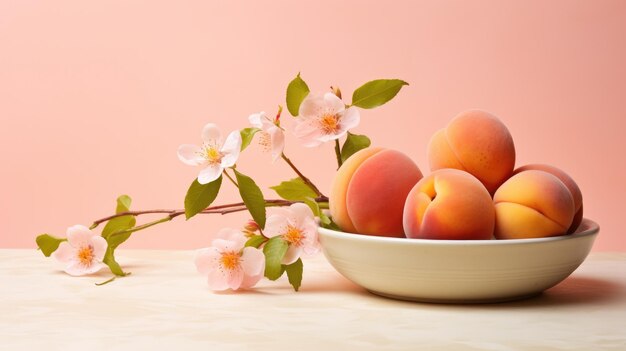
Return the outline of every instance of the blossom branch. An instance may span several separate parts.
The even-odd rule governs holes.
[[[307,177],[302,174],[299,170],[283,152],[281,156],[285,161],[294,171],[303,181],[306,185],[310,187],[316,194],[318,197],[327,199],[324,201],[328,201],[328,199]]]
[[[339,169],[342,165],[342,162],[340,146],[339,141],[337,138],[335,141],[335,150],[337,161],[338,167]]]
[[[125,215],[131,215],[136,216],[140,214],[153,213],[169,213],[168,216],[137,226],[124,230],[113,232],[110,236],[114,236],[131,233],[152,227],[161,223],[167,222],[185,213],[185,210],[149,210],[147,211],[129,211],[117,214],[109,217],[112,218]],[[243,203],[235,203],[237,204],[222,205],[208,208],[198,213],[207,214],[220,214],[224,215],[227,214],[249,210]],[[292,201],[276,199],[266,200],[266,206],[271,207],[275,207],[290,206],[298,201]],[[101,223],[103,219],[97,221]]]
[[[124,234],[131,233],[145,229],[164,222],[170,221],[177,216],[181,214],[180,213],[178,214],[171,214],[163,218],[137,226],[127,229],[114,232],[109,236],[115,236]]]
[[[185,209],[155,209],[151,210],[127,211],[111,215],[94,221],[90,228],[90,229],[94,229],[102,223],[118,217],[127,216],[137,216],[147,214],[167,214],[170,220],[185,213]],[[226,214],[248,210],[243,202],[238,202],[229,204],[219,205],[208,207],[200,212],[198,214]],[[291,201],[279,199],[270,199],[265,200],[266,206],[270,207],[281,206],[288,206],[296,202],[295,201]],[[322,196],[315,199],[316,202],[321,203],[326,203],[329,199],[323,196]]]
[[[238,188],[239,188],[239,185],[238,184],[231,176],[227,171],[226,168],[223,172],[223,174],[225,174],[228,179]]]

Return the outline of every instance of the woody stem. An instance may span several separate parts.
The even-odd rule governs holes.
[[[299,170],[283,152],[281,155],[282,158],[294,171],[310,189],[314,191],[317,196],[321,198],[325,198],[327,202],[328,198],[310,181],[310,179],[303,175]]]

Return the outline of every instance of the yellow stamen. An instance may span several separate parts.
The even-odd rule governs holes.
[[[210,145],[205,145],[201,155],[207,160],[209,164],[217,164],[221,163],[221,161],[224,155],[214,146]]]
[[[282,233],[282,238],[289,243],[295,246],[300,246],[302,243],[303,238],[304,240],[304,235],[303,231],[299,228],[298,228],[291,225],[287,226],[286,230],[283,235]]]
[[[85,266],[90,266],[92,263],[94,259],[94,251],[93,247],[89,246],[84,246],[78,250],[77,256],[81,264]]]
[[[221,265],[225,268],[229,270],[234,270],[239,268],[240,264],[240,256],[237,252],[231,251],[227,252],[222,253],[221,260]]]
[[[325,134],[335,134],[339,129],[339,122],[340,116],[337,114],[326,114],[321,117],[319,121],[320,127]]]

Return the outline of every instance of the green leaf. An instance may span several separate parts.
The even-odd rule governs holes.
[[[116,213],[120,213],[129,211],[131,206],[132,200],[129,195],[122,195],[117,198],[117,200]]]
[[[299,115],[299,109],[302,102],[306,97],[309,93],[309,89],[307,85],[304,81],[300,76],[300,72],[289,84],[287,88],[286,97],[286,101],[287,107],[291,115],[295,117]]]
[[[324,219],[321,219],[321,227],[328,229],[339,231],[343,231],[342,230],[330,217],[326,216],[325,217]]]
[[[105,285],[114,281],[115,280],[117,276],[115,274],[113,277],[105,281],[98,283],[93,283],[97,286],[100,286]],[[128,276],[131,273],[127,273]]]
[[[53,252],[57,250],[61,242],[68,240],[63,238],[58,238],[48,234],[43,234],[36,237],[36,243],[38,247],[46,257],[49,257]]]
[[[367,136],[363,135],[359,135],[348,132],[346,140],[343,145],[341,149],[341,156],[342,162],[344,162],[355,153],[361,150],[370,146],[371,145],[371,141]]]
[[[354,91],[352,98],[352,105],[366,109],[370,109],[384,104],[394,98],[403,86],[408,84],[407,82],[397,79],[381,79],[375,80],[366,83]]]
[[[219,178],[207,184],[201,184],[195,179],[188,190],[184,202],[186,219],[189,219],[209,206],[216,198],[220,189],[222,181],[222,175]]]
[[[265,201],[261,190],[251,178],[241,173],[235,169],[233,169],[236,176],[237,181],[240,194],[243,201],[255,222],[256,222],[262,230],[265,226],[266,218],[266,210]]]
[[[124,272],[121,267],[116,261],[114,255],[114,250],[116,249],[112,249],[110,245],[106,251],[103,259],[103,263],[104,263],[110,268],[111,272],[117,276],[125,276],[131,273]]]
[[[260,235],[254,235],[247,240],[245,244],[245,247],[250,247],[259,248],[261,244],[263,244],[266,240],[266,238]]]
[[[258,128],[245,128],[240,130],[240,134],[242,139],[241,150],[242,151],[246,149],[250,144],[252,142],[254,135],[258,132],[262,130]]]
[[[300,257],[297,261],[292,264],[285,266],[285,270],[287,274],[289,282],[293,287],[295,291],[298,291],[301,284],[303,273],[303,263]]]
[[[284,181],[277,185],[269,188],[274,190],[281,198],[292,201],[301,201],[307,198],[314,198],[318,195],[299,177],[288,181]]]
[[[266,259],[265,271],[265,275],[268,279],[272,280],[276,280],[281,276],[283,271],[281,262],[288,249],[288,243],[279,236],[277,236],[268,240],[263,249],[264,254]]]
[[[320,222],[321,226],[330,225],[331,221],[331,220],[320,208],[319,203],[317,203],[314,199],[310,198],[305,198],[307,199],[301,200],[310,207],[313,212],[314,216],[318,217],[320,218]]]
[[[114,252],[116,248],[130,237],[132,233],[113,235],[114,233],[132,228],[136,225],[136,220],[134,216],[128,215],[126,216],[117,217],[108,221],[101,234],[107,241],[108,246],[103,259],[103,263],[107,264],[113,274],[117,276],[125,276],[129,274],[123,271],[120,266],[116,261],[114,256]],[[130,207],[132,201],[130,197],[126,195],[122,195],[117,198],[116,214],[130,211]]]
[[[304,203],[310,207],[314,215],[314,216],[319,217],[321,212],[319,206],[319,205],[313,198],[307,197],[302,200]]]
[[[331,224],[334,224],[330,218],[331,217],[329,217],[321,211],[319,216],[320,220],[320,224],[324,227],[328,228]],[[335,224],[336,230],[340,230],[339,229]]]
[[[128,215],[126,216],[117,217],[108,221],[102,231],[101,236],[107,240],[109,247],[113,250],[118,246],[129,238],[132,233],[128,233],[119,235],[111,236],[113,233],[131,228],[135,226],[136,220],[134,216]],[[130,197],[126,195],[123,195],[118,197],[117,201],[116,214],[126,212],[130,210],[130,206],[132,201]]]

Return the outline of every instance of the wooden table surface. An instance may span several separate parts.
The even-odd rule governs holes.
[[[71,277],[60,271],[58,264],[35,250],[1,249],[0,257],[0,350],[186,350],[191,349],[214,350],[464,350],[626,350],[626,253],[592,253],[576,272],[562,283],[535,298],[509,303],[474,305],[442,305],[397,301],[372,295],[336,273],[322,256],[306,261],[303,284],[300,292],[294,293],[284,277],[277,282],[262,281],[257,289],[244,292],[212,293],[203,278],[195,270],[192,251],[119,250],[118,260],[132,275],[102,286],[93,285],[109,278],[108,271],[89,277]]]

